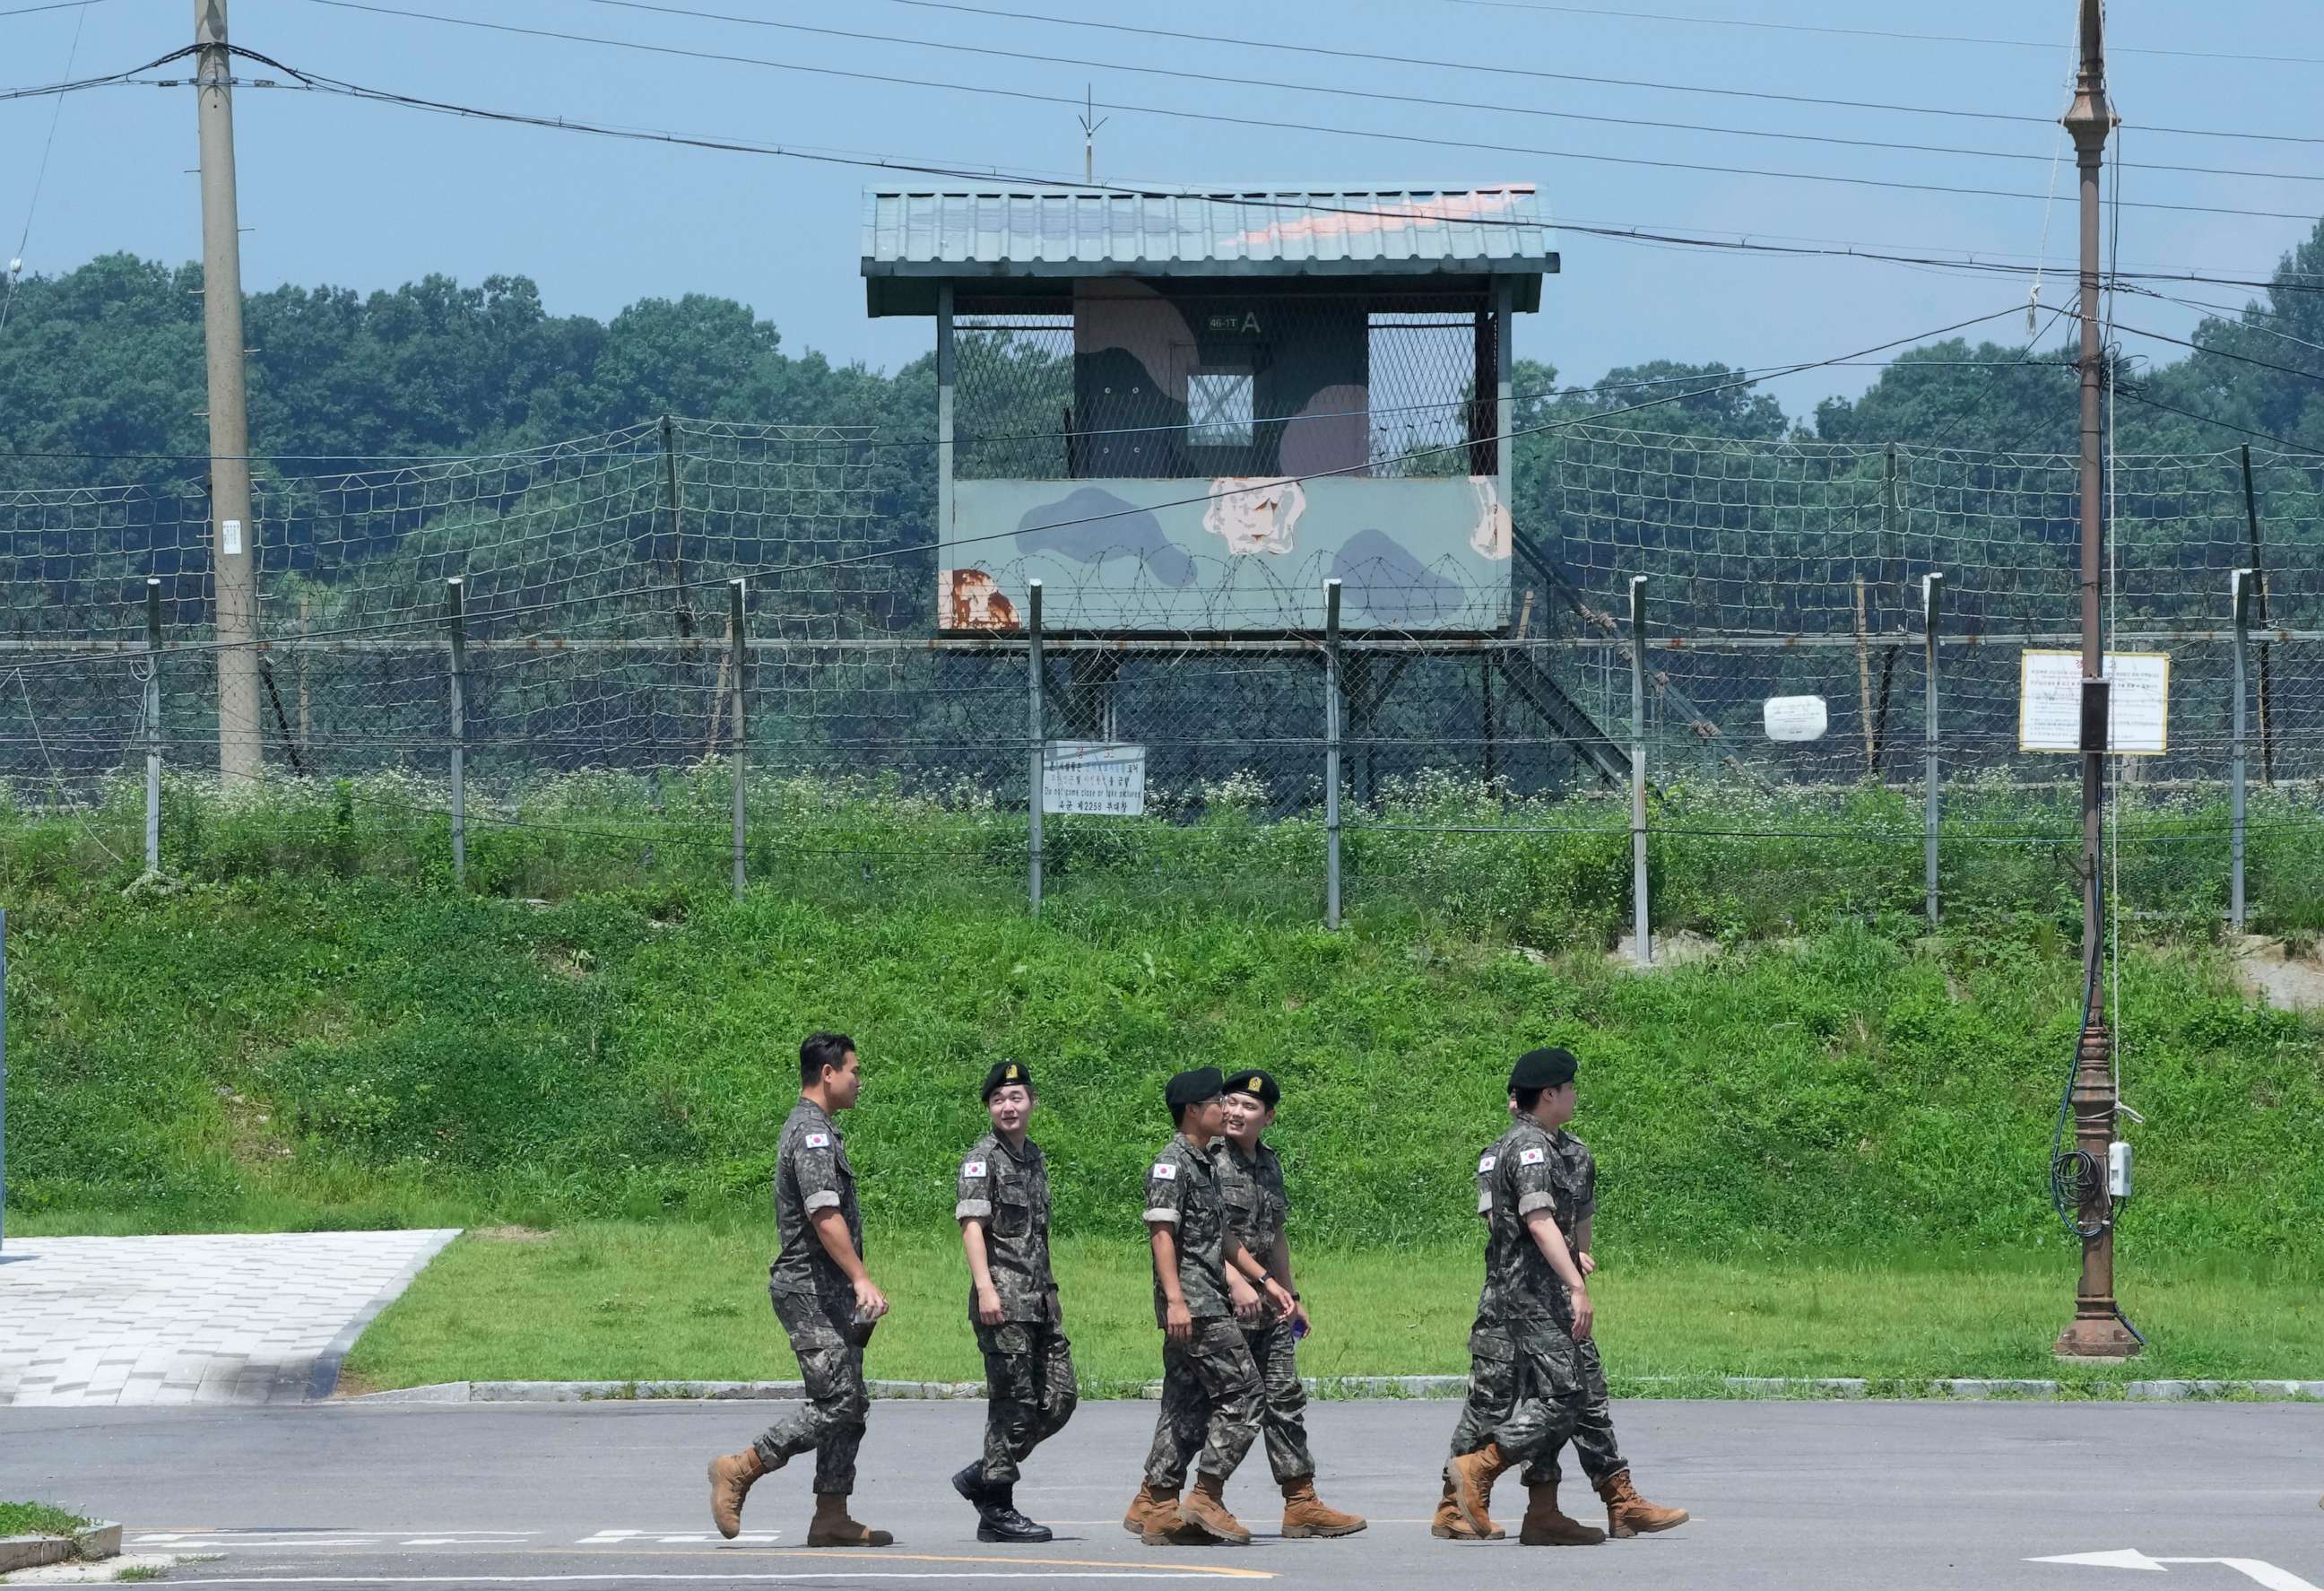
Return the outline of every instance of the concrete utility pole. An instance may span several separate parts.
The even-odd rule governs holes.
[[[219,773],[230,783],[256,777],[262,770],[259,704],[258,607],[247,411],[238,222],[226,0],[195,0],[209,448],[210,504],[217,658]]]
[[[2109,1157],[2118,1108],[2104,994],[2104,902],[2100,845],[2107,716],[2099,604],[2105,529],[2101,402],[2105,370],[2098,320],[2100,278],[2100,167],[2114,117],[2105,89],[2101,0],[2080,0],[2080,64],[2074,100],[2062,120],[2075,144],[2080,181],[2080,589],[2083,664],[2082,806],[2083,951],[2086,999],[2071,1098],[2078,1148],[2083,1155],[2079,1219],[2085,1236],[2074,1318],[2054,1345],[2061,1356],[2125,1357],[2138,1352],[2138,1341],[2121,1319],[2115,1294]]]

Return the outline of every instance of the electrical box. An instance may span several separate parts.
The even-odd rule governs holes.
[[[2133,1159],[2130,1143],[2123,1141],[2115,1141],[2109,1145],[2108,1162],[2108,1190],[2111,1197],[2117,1199],[2126,1199],[2131,1196]]]

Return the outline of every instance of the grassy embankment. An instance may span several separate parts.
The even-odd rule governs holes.
[[[1179,1065],[1265,1061],[1285,1079],[1284,1149],[1321,1323],[1308,1366],[1318,1374],[1456,1369],[1475,1267],[1466,1174],[1497,1124],[1506,1059],[1526,1044],[1564,1041],[1585,1058],[1583,1130],[1601,1158],[1607,1342],[1622,1374],[2042,1374],[2071,1269],[2046,1198],[2048,1134],[2071,1045],[2076,975],[2046,849],[1979,851],[2035,893],[2024,911],[1962,895],[1950,932],[1929,941],[1900,906],[1918,887],[1886,848],[1726,840],[1664,849],[1665,920],[1721,934],[1726,960],[1640,979],[1604,965],[1620,878],[1589,834],[1484,842],[1433,835],[1371,857],[1349,930],[1328,935],[1306,923],[1305,835],[1227,814],[1156,841],[1184,846],[1158,884],[1139,860],[1083,858],[1038,925],[1024,917],[989,842],[990,870],[881,861],[908,834],[960,847],[990,816],[865,799],[770,812],[767,888],[735,906],[677,817],[595,808],[564,825],[479,835],[477,890],[544,894],[545,906],[444,889],[426,811],[391,822],[327,791],[231,809],[184,798],[172,819],[176,893],[124,900],[79,817],[0,817],[0,884],[11,911],[11,1225],[28,1231],[445,1224],[557,1228],[548,1243],[464,1241],[373,1329],[352,1368],[380,1384],[475,1376],[761,1376],[787,1372],[762,1298],[766,1187],[798,1032],[838,1022],[862,1041],[871,1087],[850,1133],[876,1250],[902,1306],[873,1349],[877,1373],[903,1380],[973,1378],[949,1212],[952,1161],[981,1127],[971,1084],[994,1054],[1031,1059],[1044,1086],[1074,1330],[1093,1380],[1142,1379],[1153,1359],[1134,1196],[1144,1159],[1165,1134],[1158,1080]],[[2315,1027],[2243,1001],[2188,911],[2180,935],[2132,946],[2123,982],[2141,1189],[2124,1225],[2125,1302],[2158,1341],[2147,1374],[2324,1375],[2324,1339],[2306,1295],[2324,1231],[2323,1090]]]

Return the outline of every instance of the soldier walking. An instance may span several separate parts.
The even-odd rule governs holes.
[[[1288,1313],[1269,1311],[1243,1332],[1263,1382],[1261,1431],[1269,1466],[1285,1500],[1281,1532],[1285,1538],[1332,1538],[1365,1530],[1365,1519],[1327,1506],[1316,1497],[1314,1461],[1303,1417],[1307,1398],[1296,1363],[1296,1344],[1312,1327],[1293,1278],[1287,1235],[1287,1195],[1279,1159],[1262,1136],[1275,1123],[1280,1095],[1279,1084],[1266,1070],[1245,1069],[1226,1078],[1222,1098],[1222,1142],[1215,1159],[1229,1225],[1245,1252],[1240,1270],[1255,1285],[1279,1284],[1292,1301]]]
[[[1250,1534],[1226,1508],[1222,1488],[1258,1436],[1262,1394],[1260,1377],[1240,1326],[1256,1325],[1270,1300],[1278,1314],[1288,1314],[1295,1302],[1279,1284],[1268,1281],[1266,1300],[1242,1272],[1243,1245],[1228,1226],[1213,1145],[1221,1132],[1222,1078],[1215,1068],[1174,1075],[1165,1091],[1176,1131],[1147,1173],[1144,1213],[1153,1258],[1156,1318],[1164,1333],[1162,1401],[1143,1483],[1124,1522],[1148,1544],[1249,1543]],[[1200,1448],[1194,1486],[1181,1501],[1190,1455]]]
[[[781,1247],[769,1272],[770,1299],[799,1363],[807,1400],[799,1411],[777,1421],[749,1448],[709,1462],[713,1519],[724,1538],[738,1534],[745,1495],[757,1479],[811,1448],[816,1454],[815,1511],[807,1538],[807,1547],[884,1547],[893,1537],[854,1522],[846,1510],[870,1405],[862,1369],[864,1346],[889,1305],[864,1269],[862,1226],[853,1173],[834,1117],[855,1105],[862,1085],[854,1041],[843,1033],[817,1032],[802,1042],[799,1054],[801,1095],[779,1139],[774,1198]]]
[[[1518,1061],[1510,1083],[1511,1132],[1479,1161],[1480,1214],[1490,1226],[1504,1210],[1513,1186],[1519,1211],[1526,1209],[1540,1171],[1546,1171],[1548,1209],[1572,1275],[1552,1264],[1568,1298],[1565,1318],[1572,1323],[1571,1369],[1577,1389],[1569,1431],[1536,1453],[1513,1454],[1493,1439],[1540,1377],[1523,1349],[1528,1332],[1505,1306],[1523,1288],[1496,1290],[1502,1274],[1489,1257],[1487,1283],[1471,1337],[1472,1373],[1470,1397],[1456,1431],[1434,1534],[1459,1540],[1497,1539],[1502,1534],[1483,1516],[1483,1495],[1508,1464],[1524,1460],[1528,1502],[1519,1537],[1526,1545],[1597,1545],[1608,1534],[1565,1515],[1558,1506],[1558,1450],[1569,1437],[1607,1511],[1610,1533],[1622,1538],[1674,1528],[1690,1518],[1684,1511],[1657,1507],[1637,1494],[1616,1441],[1602,1363],[1589,1323],[1585,1281],[1597,1268],[1589,1252],[1596,1202],[1594,1161],[1582,1140],[1564,1130],[1577,1106],[1574,1057],[1563,1050],[1533,1051]],[[1459,1484],[1463,1459],[1481,1486],[1474,1519],[1460,1503]],[[1502,1459],[1484,1460],[1486,1451],[1500,1452]]]
[[[983,1080],[983,1100],[993,1127],[972,1147],[959,1170],[956,1210],[971,1278],[969,1315],[987,1374],[988,1412],[982,1456],[953,1476],[952,1485],[979,1512],[978,1540],[991,1542],[1047,1542],[1054,1533],[1017,1511],[1012,1494],[1021,1464],[1037,1446],[1063,1429],[1077,1406],[1076,1378],[1049,1257],[1050,1199],[1044,1152],[1028,1137],[1028,1122],[1037,1098],[1029,1069],[1014,1060],[994,1064]]]

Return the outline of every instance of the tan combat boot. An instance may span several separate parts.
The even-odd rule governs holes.
[[[1366,1529],[1366,1519],[1332,1508],[1318,1500],[1312,1475],[1280,1484],[1286,1503],[1280,1531],[1285,1539],[1333,1538],[1355,1533]]]
[[[1223,1477],[1197,1470],[1194,1485],[1179,1504],[1180,1522],[1229,1545],[1249,1545],[1250,1534],[1226,1507],[1222,1496]]]
[[[1690,1516],[1686,1511],[1656,1506],[1639,1497],[1631,1485],[1627,1468],[1596,1485],[1596,1492],[1607,1505],[1609,1534],[1618,1539],[1668,1530],[1688,1522]]]
[[[1557,1503],[1557,1483],[1553,1481],[1545,1485],[1529,1485],[1527,1508],[1521,1522],[1520,1544],[1531,1546],[1596,1546],[1608,1540],[1605,1532],[1563,1513]]]
[[[1431,1524],[1431,1534],[1441,1539],[1466,1541],[1505,1539],[1505,1532],[1497,1529],[1487,1536],[1480,1536],[1461,1515],[1455,1503],[1452,1484],[1448,1471],[1443,1479],[1443,1489]]]
[[[1502,1534],[1489,1515],[1488,1506],[1493,1485],[1513,1462],[1496,1442],[1489,1442],[1483,1448],[1454,1457],[1446,1467],[1456,1508],[1466,1523],[1481,1537],[1494,1539]]]
[[[711,1507],[715,1523],[723,1537],[732,1540],[741,1531],[741,1516],[746,1494],[755,1481],[768,1472],[754,1447],[736,1454],[715,1457],[708,1465],[708,1477],[711,1486]]]
[[[1214,1539],[1203,1531],[1183,1523],[1180,1517],[1180,1494],[1178,1489],[1141,1486],[1141,1494],[1150,1500],[1139,1529],[1141,1543],[1149,1546],[1205,1546],[1214,1544]]]
[[[810,1548],[879,1548],[892,1544],[893,1537],[890,1532],[871,1529],[853,1520],[847,1512],[847,1494],[816,1494],[816,1507],[805,1544]]]
[[[1138,1536],[1143,1532],[1146,1520],[1153,1506],[1155,1500],[1150,1483],[1141,1480],[1139,1487],[1121,1522],[1126,1532]]]

